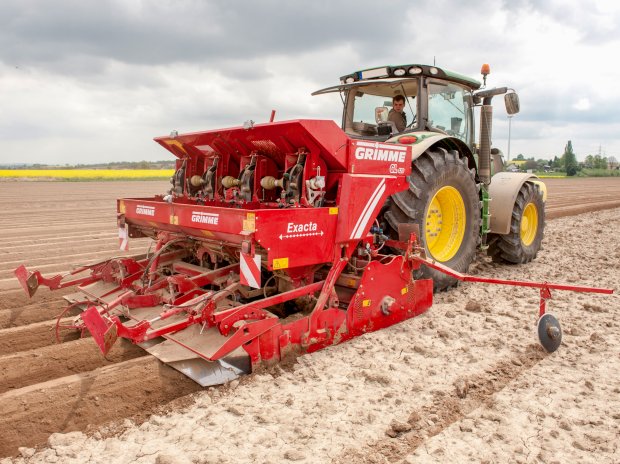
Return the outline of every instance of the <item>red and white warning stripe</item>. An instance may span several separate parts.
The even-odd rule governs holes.
[[[125,227],[119,227],[119,231],[118,235],[119,239],[119,246],[120,250],[125,251],[129,250],[128,241],[128,232],[126,224]]]
[[[360,239],[367,227],[372,214],[386,189],[385,179],[381,179],[381,180],[366,204],[352,232],[350,239]]]
[[[255,288],[261,288],[261,255],[256,255],[252,256],[245,253],[240,253],[240,282],[245,285]]]

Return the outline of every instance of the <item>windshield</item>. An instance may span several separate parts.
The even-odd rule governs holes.
[[[437,81],[431,81],[428,86],[429,93],[428,110],[428,126],[445,132],[449,135],[457,137],[469,143],[471,135],[471,126],[470,113],[469,109],[472,101],[471,92],[467,89],[456,84]]]
[[[389,132],[385,133],[379,128],[380,122],[390,127],[388,120],[392,120],[393,107],[393,98],[397,96],[403,96],[405,100],[403,111],[404,121],[396,132],[404,131],[403,124],[409,126],[414,125],[416,121],[417,109],[418,79],[404,79],[394,82],[378,82],[357,87],[353,87],[348,90],[347,105],[344,124],[345,132],[354,135],[366,136],[389,135],[391,129],[385,129]]]

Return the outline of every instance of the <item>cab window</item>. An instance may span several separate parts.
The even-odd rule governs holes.
[[[397,95],[402,95],[406,98],[405,109],[407,124],[416,122],[418,79],[408,79],[395,82],[378,82],[370,84],[365,84],[349,89],[348,93],[344,124],[344,131],[352,135],[367,136],[377,136],[377,108],[386,108],[388,112],[392,109],[392,98]]]
[[[472,123],[471,119],[470,108],[472,99],[471,92],[467,89],[456,84],[436,81],[430,81],[428,88],[429,92],[428,111],[428,124],[430,129],[437,129],[446,133],[449,135],[457,137],[469,144],[471,136]]]

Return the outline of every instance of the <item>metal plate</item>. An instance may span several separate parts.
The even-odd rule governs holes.
[[[551,353],[557,350],[561,344],[562,336],[562,330],[559,321],[552,314],[546,313],[538,320],[537,329],[539,340],[544,349],[548,352]]]
[[[144,320],[152,320],[157,317],[167,309],[162,304],[150,307],[136,308],[127,310],[127,314],[131,320],[124,323],[123,325],[130,327],[134,326]],[[183,313],[166,318],[158,320],[151,323],[151,327],[147,333],[148,335],[154,330],[158,330],[164,327],[182,322],[187,319],[187,314]]]
[[[126,289],[119,287],[117,283],[113,282],[106,282],[99,280],[93,283],[79,287],[80,291],[90,297],[90,299],[97,299],[108,303],[115,300],[121,293],[128,291]]]
[[[82,302],[86,300],[84,293],[80,292],[76,292],[63,296],[63,297],[68,303],[73,304],[78,302]]]
[[[136,344],[145,350],[146,352],[150,348],[158,344],[162,343],[165,339],[163,337],[160,337],[152,339],[139,343]]]
[[[223,384],[236,379],[241,375],[248,374],[251,372],[241,370],[225,362],[224,360],[212,362],[206,361],[200,358],[174,362],[168,364],[192,379],[204,387]]]
[[[222,346],[228,339],[228,337],[223,336],[216,327],[211,327],[203,329],[201,325],[195,324],[177,332],[165,335],[170,342],[174,342],[187,347],[201,356],[207,358],[211,358]]]
[[[420,229],[418,224],[400,223],[398,225],[398,229],[399,241],[403,242],[407,242],[409,240],[411,233],[414,233],[420,241]]]
[[[145,350],[165,363],[171,363],[179,361],[183,361],[201,357],[186,348],[170,340],[166,340],[166,341],[144,349]]]
[[[211,361],[201,358],[201,355],[209,358],[228,338],[223,336],[213,327],[201,331],[200,325],[194,325],[176,333],[166,335],[167,340],[160,343],[149,346],[141,344],[145,350],[165,363],[178,370],[198,383],[203,386],[219,385],[235,379],[242,375],[251,373],[251,361],[249,356],[243,348],[239,347],[218,361]]]

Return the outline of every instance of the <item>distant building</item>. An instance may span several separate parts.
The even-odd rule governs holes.
[[[519,160],[513,159],[512,161],[511,159],[511,163],[518,167],[520,169],[522,169],[523,165],[529,160]]]

